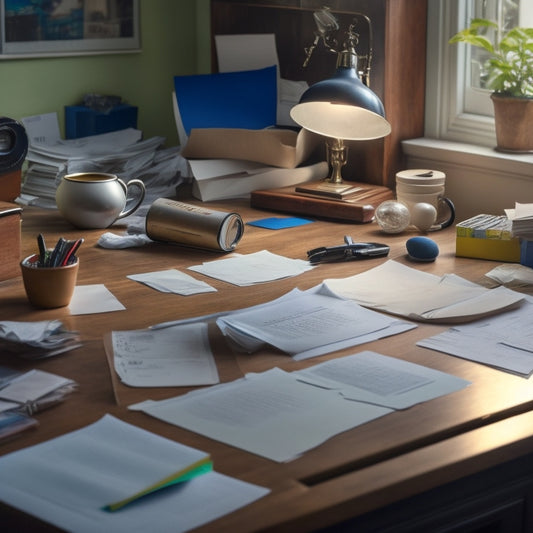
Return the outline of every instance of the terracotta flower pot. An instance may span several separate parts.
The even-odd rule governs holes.
[[[509,97],[494,93],[491,96],[494,108],[497,143],[497,150],[508,152],[533,152],[533,98]]]

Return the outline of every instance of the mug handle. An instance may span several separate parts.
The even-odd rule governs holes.
[[[144,199],[146,193],[146,189],[143,181],[136,179],[132,179],[126,184],[120,179],[117,180],[123,188],[126,196],[126,205],[125,207],[118,216],[116,220],[123,218],[133,213],[140,205]],[[131,207],[127,208],[128,198],[128,192],[130,191],[130,187],[139,189],[139,195],[135,202]]]
[[[440,197],[439,202],[445,203],[448,207],[450,214],[449,218],[445,221],[434,225],[430,228],[430,231],[434,231],[443,229],[448,227],[454,223],[455,217],[455,207],[453,203],[449,198],[445,197]]]

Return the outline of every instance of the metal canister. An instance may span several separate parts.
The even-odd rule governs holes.
[[[159,198],[153,202],[146,216],[146,233],[151,240],[173,243],[198,248],[221,251],[233,251],[244,233],[244,224],[239,213],[218,211],[166,198]]]

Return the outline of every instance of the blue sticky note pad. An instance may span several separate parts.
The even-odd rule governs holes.
[[[313,221],[309,220],[295,217],[280,218],[276,217],[271,217],[273,218],[269,218],[248,222],[249,225],[275,230],[282,229],[299,226],[311,223]]]
[[[277,67],[273,65],[262,69],[245,71],[184,76],[174,76],[174,83],[178,107],[186,134],[189,135],[192,128],[225,128],[262,129],[276,124],[277,102]]]

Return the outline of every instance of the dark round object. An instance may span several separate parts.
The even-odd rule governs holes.
[[[406,247],[409,256],[412,260],[429,262],[435,260],[439,253],[438,245],[432,239],[421,236],[413,237],[407,240]]]

